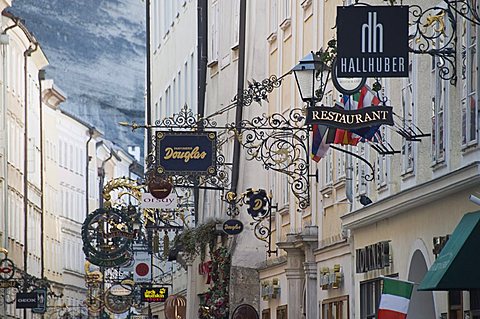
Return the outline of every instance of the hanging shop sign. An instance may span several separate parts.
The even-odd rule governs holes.
[[[168,180],[155,178],[148,182],[148,190],[151,196],[160,200],[164,199],[170,195],[172,190],[173,186]]]
[[[390,246],[389,241],[382,241],[356,250],[356,273],[362,273],[378,269],[382,269],[390,266]]]
[[[320,281],[320,285],[322,288],[322,290],[335,289],[336,289],[340,288],[343,282],[343,270],[340,264],[335,264],[332,269],[331,269],[327,267],[323,267],[321,271]]]
[[[329,107],[321,106],[317,107],[307,108],[307,115],[305,123],[308,124],[321,124],[332,127],[350,130],[386,124],[387,125],[393,125],[393,114],[392,107],[384,106],[380,106],[364,107],[360,109],[352,110],[347,110],[337,107]]]
[[[247,198],[247,212],[251,217],[255,218],[259,216],[264,216],[267,211],[268,199],[266,191],[260,188],[257,192],[252,190],[248,191],[246,196]]]
[[[127,296],[133,293],[133,287],[128,285],[120,284],[115,284],[109,288],[110,293],[115,296]]]
[[[145,209],[146,208],[170,209],[173,209],[177,207],[177,198],[175,194],[173,193],[169,194],[169,195],[162,199],[154,197],[152,194],[148,193],[143,193],[142,192],[141,197],[140,207]]]
[[[337,61],[337,77],[408,77],[408,17],[409,13],[408,6],[349,6],[337,8],[337,38],[338,42]]]
[[[128,295],[129,296],[121,296],[113,295],[109,288],[106,292],[104,298],[104,303],[106,308],[111,312],[115,314],[121,314],[127,312],[130,308],[132,304],[132,296]]]
[[[15,267],[13,261],[7,258],[3,258],[5,259],[0,260],[0,281],[4,281],[9,280],[14,276],[15,271]]]
[[[120,210],[112,208],[105,209],[99,208],[87,216],[82,226],[82,232],[83,250],[88,261],[95,265],[102,267],[112,267],[121,266],[127,264],[131,258],[130,248],[132,240],[135,236],[131,222],[131,218],[124,212]]]
[[[215,132],[156,132],[156,169],[157,173],[167,175],[212,175],[216,174],[216,148],[217,138]]]
[[[16,308],[19,309],[29,309],[36,308],[38,305],[38,297],[36,292],[32,292],[26,293],[20,292],[16,294]]]
[[[225,233],[229,235],[237,235],[241,233],[243,231],[244,227],[243,223],[239,220],[234,219],[230,219],[226,221],[223,224],[222,228]]]
[[[141,301],[144,302],[163,302],[167,299],[168,295],[168,288],[166,287],[151,287],[147,288],[142,288],[141,291]]]
[[[32,291],[37,294],[37,305],[36,307],[32,309],[32,313],[43,314],[46,312],[47,308],[47,293],[46,289],[42,288],[39,288]]]

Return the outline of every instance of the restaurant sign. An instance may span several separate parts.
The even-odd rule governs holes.
[[[160,131],[156,133],[156,169],[157,173],[167,175],[216,175],[216,145],[217,137],[215,132],[172,132]]]
[[[146,288],[142,288],[141,291],[141,301],[144,302],[165,302],[168,296],[168,288],[166,287],[148,287]]]
[[[390,246],[389,241],[382,241],[356,250],[356,273],[362,273],[378,269],[382,269],[390,266]]]
[[[389,125],[393,125],[393,114],[392,107],[384,106],[380,106],[364,107],[360,109],[352,110],[347,110],[337,107],[329,107],[321,106],[319,107],[312,107],[307,109],[306,124],[320,124],[337,128],[349,130],[382,125],[384,124]]]
[[[338,42],[337,61],[337,77],[408,77],[408,26],[408,20],[409,10],[408,6],[349,6],[337,8],[337,38]]]

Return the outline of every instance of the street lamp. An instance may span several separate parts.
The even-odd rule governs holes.
[[[299,63],[292,70],[294,74],[301,97],[303,101],[309,103],[309,106],[313,106],[323,98],[331,69],[321,58],[321,52],[315,53],[313,51],[299,61]]]

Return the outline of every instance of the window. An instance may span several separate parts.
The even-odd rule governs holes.
[[[470,290],[470,306],[471,314],[470,318],[473,319],[480,319],[480,290],[476,289],[477,290]]]
[[[270,309],[264,309],[263,311],[262,309],[262,314],[261,318],[264,319],[271,319]]]
[[[342,153],[338,152],[335,154],[336,160],[336,179],[339,180],[345,177],[345,173],[346,169],[345,164],[345,153]]]
[[[382,279],[376,279],[360,283],[360,311],[361,319],[372,319],[376,318],[376,311],[379,305],[381,293]]]
[[[413,62],[414,58],[411,58],[409,64],[409,75],[407,79],[403,80],[402,96],[403,128],[408,131],[411,126],[415,124],[414,111],[415,91],[414,81]],[[413,143],[415,142],[403,138],[402,147],[402,174],[413,172],[414,168],[414,148]]]
[[[276,318],[279,319],[287,319],[287,305],[281,305],[283,306],[278,306],[276,312]]]
[[[333,150],[329,149],[326,154],[325,159],[325,184],[331,184],[333,181],[333,160],[332,151]]]
[[[278,19],[278,0],[270,0],[270,16],[269,14],[270,20],[269,26],[270,28],[270,33],[274,33],[277,31]]]
[[[212,4],[212,15],[213,15],[211,20],[212,22],[211,26],[210,49],[210,54],[209,54],[211,62],[218,61],[219,51],[219,29],[218,31],[219,25],[219,5],[218,1],[217,1]]]
[[[388,177],[387,169],[388,171],[387,164],[387,157],[386,155],[382,155],[378,154],[375,166],[376,170],[376,177],[375,179],[377,187],[378,188],[382,187],[387,185],[387,175]],[[380,134],[380,138],[383,140],[379,142],[386,144],[387,133],[387,129],[386,126],[381,126],[379,130]]]
[[[365,195],[367,192],[367,182],[366,178],[367,172],[366,173],[367,168],[366,165],[368,165],[359,159],[355,159],[354,163],[355,176],[356,174],[355,181],[355,193],[358,195]],[[357,154],[362,158],[369,158],[366,152],[366,148],[364,143],[360,143],[357,147]],[[372,172],[368,172],[369,175]]]
[[[349,319],[349,305],[348,296],[344,296],[325,300],[322,302],[322,319]]]
[[[463,319],[462,303],[463,299],[463,292],[461,291],[449,291],[448,294],[448,306],[449,314],[448,318],[451,319]]]
[[[291,0],[280,0],[281,2],[281,15],[282,21],[284,21],[290,18],[291,14]]]
[[[232,46],[234,47],[238,46],[239,42],[239,33],[240,13],[240,1],[234,1],[232,6],[233,8],[233,20],[232,18],[233,25],[233,29],[232,27],[233,33],[233,41]]]
[[[463,91],[462,108],[462,146],[467,147],[478,143],[477,131],[478,127],[478,117],[479,111],[477,90],[478,92],[478,46],[479,44],[477,39],[479,27],[474,22],[464,21],[464,35],[462,38],[463,55],[466,60],[463,68],[462,69]]]
[[[432,119],[431,117],[432,125],[432,147],[431,151],[432,159],[433,164],[443,162],[445,159],[445,142],[446,138],[445,127],[445,111],[447,100],[448,100],[447,95],[448,82],[442,79],[440,75],[441,70],[438,65],[442,65],[444,63],[440,57],[436,56],[432,56],[432,66],[431,70],[432,80],[430,83],[432,84]],[[434,40],[435,47],[440,48],[444,46],[444,36],[440,36]]]

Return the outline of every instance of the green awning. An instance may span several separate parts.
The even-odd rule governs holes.
[[[461,290],[480,289],[480,211],[465,214],[435,261],[419,285],[418,290]]]

